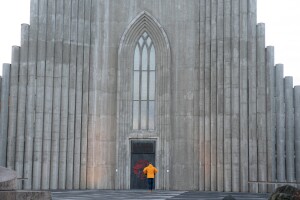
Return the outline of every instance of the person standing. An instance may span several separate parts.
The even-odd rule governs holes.
[[[153,189],[154,179],[155,176],[158,171],[157,168],[156,168],[151,164],[153,163],[149,163],[149,165],[143,169],[143,173],[147,175],[148,184],[149,190],[150,191],[152,192]]]

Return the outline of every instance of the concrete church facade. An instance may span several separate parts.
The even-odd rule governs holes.
[[[12,64],[4,64],[1,86],[1,166],[16,170],[19,178],[26,178],[18,183],[19,189],[133,189],[132,178],[140,174],[137,162],[144,155],[154,162],[159,171],[156,178],[156,187],[160,189],[176,190],[263,192],[274,190],[274,185],[265,183],[300,182],[300,86],[293,87],[292,77],[283,77],[283,64],[274,64],[274,47],[265,47],[264,24],[256,24],[256,0],[37,0],[31,0],[31,12],[30,25],[22,24],[21,46],[12,47]]]

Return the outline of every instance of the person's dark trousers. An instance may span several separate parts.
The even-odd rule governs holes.
[[[153,190],[154,178],[148,178],[148,184],[149,190],[153,191],[151,190]]]

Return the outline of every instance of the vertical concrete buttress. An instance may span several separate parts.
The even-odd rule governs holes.
[[[281,64],[276,64],[275,73],[275,86],[276,94],[275,98],[276,104],[275,103],[276,111],[276,139],[277,161],[277,181],[280,182],[284,182],[286,178],[285,173],[285,165],[286,167],[285,158],[285,114],[284,95],[284,91],[283,70],[283,65]]]
[[[36,89],[36,103],[35,114],[36,118],[34,142],[33,175],[33,184],[32,188],[36,190],[41,189],[42,166],[43,152],[43,142],[44,120],[45,84],[45,78],[46,56],[46,50],[47,14],[47,0],[39,0],[39,16],[38,35],[37,54]]]
[[[55,10],[56,6],[55,5],[56,1],[47,1],[47,23],[46,51],[45,74],[45,82],[44,89],[45,93],[44,100],[44,117],[43,140],[43,145],[42,152],[43,150],[42,165],[42,190],[48,190],[50,187],[51,155],[52,128],[53,103],[53,84],[54,86],[53,80],[54,70],[55,50],[54,45],[55,47],[55,15],[56,11]]]
[[[248,0],[241,0],[240,3],[240,22],[239,20],[240,26],[240,70],[239,74],[240,78],[240,134],[240,192],[248,192],[248,174],[249,170],[248,165],[249,165],[248,156],[248,102],[248,46]]]
[[[88,135],[87,140],[88,144],[87,155],[87,189],[94,189],[95,187],[95,181],[96,181],[94,177],[95,171],[94,172],[95,160],[95,140],[94,142],[96,127],[96,96],[97,90],[96,92],[97,71],[95,62],[97,56],[95,51],[96,31],[97,23],[96,25],[97,10],[96,6],[97,4],[97,0],[92,0],[91,3],[91,36],[90,42],[91,40],[90,51],[90,57],[89,80],[89,104],[88,111],[89,115],[88,124]]]
[[[295,158],[295,167],[296,171],[295,176],[296,174],[296,180],[298,183],[298,188],[300,185],[300,147],[300,86],[295,86],[294,89],[294,96],[295,114],[295,153],[296,151]]]
[[[16,150],[16,158],[15,169],[17,172],[17,176],[21,178],[25,178],[23,175],[24,161],[25,139],[25,131],[26,101],[26,92],[27,80],[28,58],[29,36],[29,25],[25,24],[22,24],[21,33],[21,37],[20,60],[19,78],[18,87],[18,106],[17,123],[17,127]],[[21,181],[17,182],[17,189],[22,189],[22,182]]]
[[[240,46],[239,39],[240,25],[239,21],[240,17],[240,11],[239,13],[240,5],[240,0],[232,0],[232,9],[231,14],[232,20],[231,31],[232,29],[231,42],[232,60],[231,64],[232,68],[231,75],[231,116],[231,125],[232,129],[231,130],[232,134],[231,138],[232,142],[232,156],[231,160],[232,164],[232,191],[237,192],[239,191],[240,183],[240,150],[239,146],[240,136],[240,107],[239,103],[240,99],[240,73],[239,75],[240,69],[240,49],[239,51]]]
[[[224,191],[224,154],[223,156],[224,148],[224,49],[224,1],[217,1],[217,57],[217,77],[216,75],[217,81],[217,100],[216,104],[217,108],[217,150],[217,187],[217,191]]]
[[[76,79],[76,101],[75,105],[76,110],[75,115],[75,132],[74,155],[74,179],[73,188],[75,189],[79,189],[80,187],[80,159],[81,143],[82,121],[82,98],[83,90],[82,92],[83,85],[83,81],[84,51],[84,8],[84,2],[83,0],[79,0],[78,7],[78,28],[77,51],[77,61],[76,66],[77,64]]]
[[[68,101],[69,93],[69,78],[70,56],[70,44],[71,38],[70,40],[71,22],[71,1],[64,1],[63,29],[63,48],[62,63],[63,61],[62,67],[61,102],[60,126],[59,149],[59,172],[58,189],[66,189],[66,183],[67,161],[67,150],[68,128],[68,108],[69,108],[68,104],[69,100]]]
[[[63,15],[64,1],[56,0],[55,18],[55,22],[54,43],[54,57],[53,80],[53,98],[52,116],[51,139],[51,144],[50,179],[50,184],[49,186],[52,191],[58,189],[59,171],[59,146],[60,128],[61,94],[62,79],[63,49]]]
[[[205,20],[206,12],[206,0],[200,0],[200,27],[199,32],[200,30],[199,41],[200,48],[199,51],[200,56],[199,65],[199,80],[200,78],[199,83],[200,84],[199,89],[199,139],[199,190],[204,192],[205,188],[205,122],[205,96],[204,92],[205,88],[204,84],[205,78],[205,26],[206,18]]]
[[[217,98],[217,44],[217,2],[216,0],[212,0],[211,3],[211,34],[210,32],[211,38],[211,53],[210,66],[211,70],[210,75],[211,78],[210,83],[210,110],[211,114],[210,123],[210,130],[211,150],[210,148],[211,154],[211,173],[210,177],[211,181],[211,186],[210,190],[212,191],[216,191],[217,187]]]
[[[7,156],[7,151],[8,131],[8,123],[9,99],[10,79],[10,73],[11,65],[6,63],[4,65],[3,63],[2,74],[1,94],[1,113],[0,117],[1,121],[0,128],[1,128],[0,137],[1,138],[0,143],[0,166],[6,166]]]
[[[31,0],[30,13],[29,39],[28,60],[28,74],[27,72],[28,78],[26,104],[26,119],[25,142],[24,165],[24,178],[28,178],[24,180],[24,189],[32,189],[33,160],[33,156],[35,131],[35,106],[36,100],[35,102],[36,86],[36,72],[37,54],[38,24],[39,16],[38,18],[39,8],[39,0]]]
[[[205,90],[205,142],[205,191],[210,191],[211,187],[211,140],[210,136],[211,136],[210,126],[211,112],[210,113],[211,107],[211,102],[210,104],[211,96],[211,43],[211,2],[210,0],[206,0],[206,21],[205,32],[206,30],[205,37]]]
[[[293,95],[294,97],[293,90],[293,77],[289,76],[288,76],[284,78],[284,91],[285,111],[285,138],[286,136],[285,145],[286,165],[286,178],[287,182],[294,182],[295,180],[295,164],[294,160],[295,156],[295,150],[294,152],[295,142],[294,144],[295,139],[294,126],[295,126],[294,121],[294,100]]]
[[[88,121],[88,116],[89,118],[88,112],[89,106],[88,108],[89,96],[89,74],[90,52],[90,31],[91,27],[90,24],[91,14],[89,11],[91,8],[91,0],[86,0],[84,5],[85,9],[84,15],[85,19],[84,24],[84,54],[83,75],[83,83],[82,116],[82,122],[81,143],[81,150],[80,171],[80,189],[86,189],[87,187],[87,151]]]
[[[257,145],[258,155],[258,181],[263,181],[261,182],[267,181],[267,153],[266,120],[266,80],[265,57],[265,26],[262,22],[257,25],[257,106],[256,110],[257,114],[257,135],[258,141]],[[266,192],[266,184],[259,184],[259,192]]]
[[[232,174],[231,167],[231,0],[224,0],[224,191],[231,191]]]
[[[275,93],[274,64],[274,47],[269,45],[266,49],[266,103],[266,107],[267,119],[266,123],[267,127],[267,181],[270,182],[275,182],[276,178],[276,169],[275,148],[275,139],[276,141],[275,134],[275,114],[274,116],[275,110]],[[268,185],[268,192],[272,192],[274,189],[274,185]]]
[[[17,128],[17,124],[18,96],[18,79],[19,75],[20,55],[20,47],[18,46],[13,46],[12,49],[11,67],[10,74],[10,78],[9,107],[8,128],[7,159],[7,168],[15,170],[16,144]]]
[[[248,103],[248,111],[249,109],[248,117],[249,129],[248,127],[249,139],[249,181],[257,181],[257,176],[258,172],[257,165],[257,145],[256,120],[257,122],[256,115],[256,104],[257,106],[256,97],[256,92],[257,94],[256,88],[257,84],[256,79],[257,75],[256,74],[257,67],[256,66],[256,14],[256,8],[257,0],[249,0],[248,5],[249,9],[248,18],[248,85],[249,90]],[[249,192],[257,192],[257,184],[249,184]]]

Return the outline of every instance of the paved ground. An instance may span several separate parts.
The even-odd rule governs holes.
[[[196,192],[174,191],[168,191],[156,190],[151,193],[145,190],[86,190],[84,191],[56,191],[52,192],[52,196],[53,200],[80,200],[78,199],[90,200],[94,199],[101,200],[145,200],[149,199],[154,200],[164,200],[171,199],[178,200],[190,200],[194,199],[201,200],[221,200],[226,196],[230,194],[237,200],[268,200],[268,194],[260,194],[238,193],[231,193],[209,192]]]

